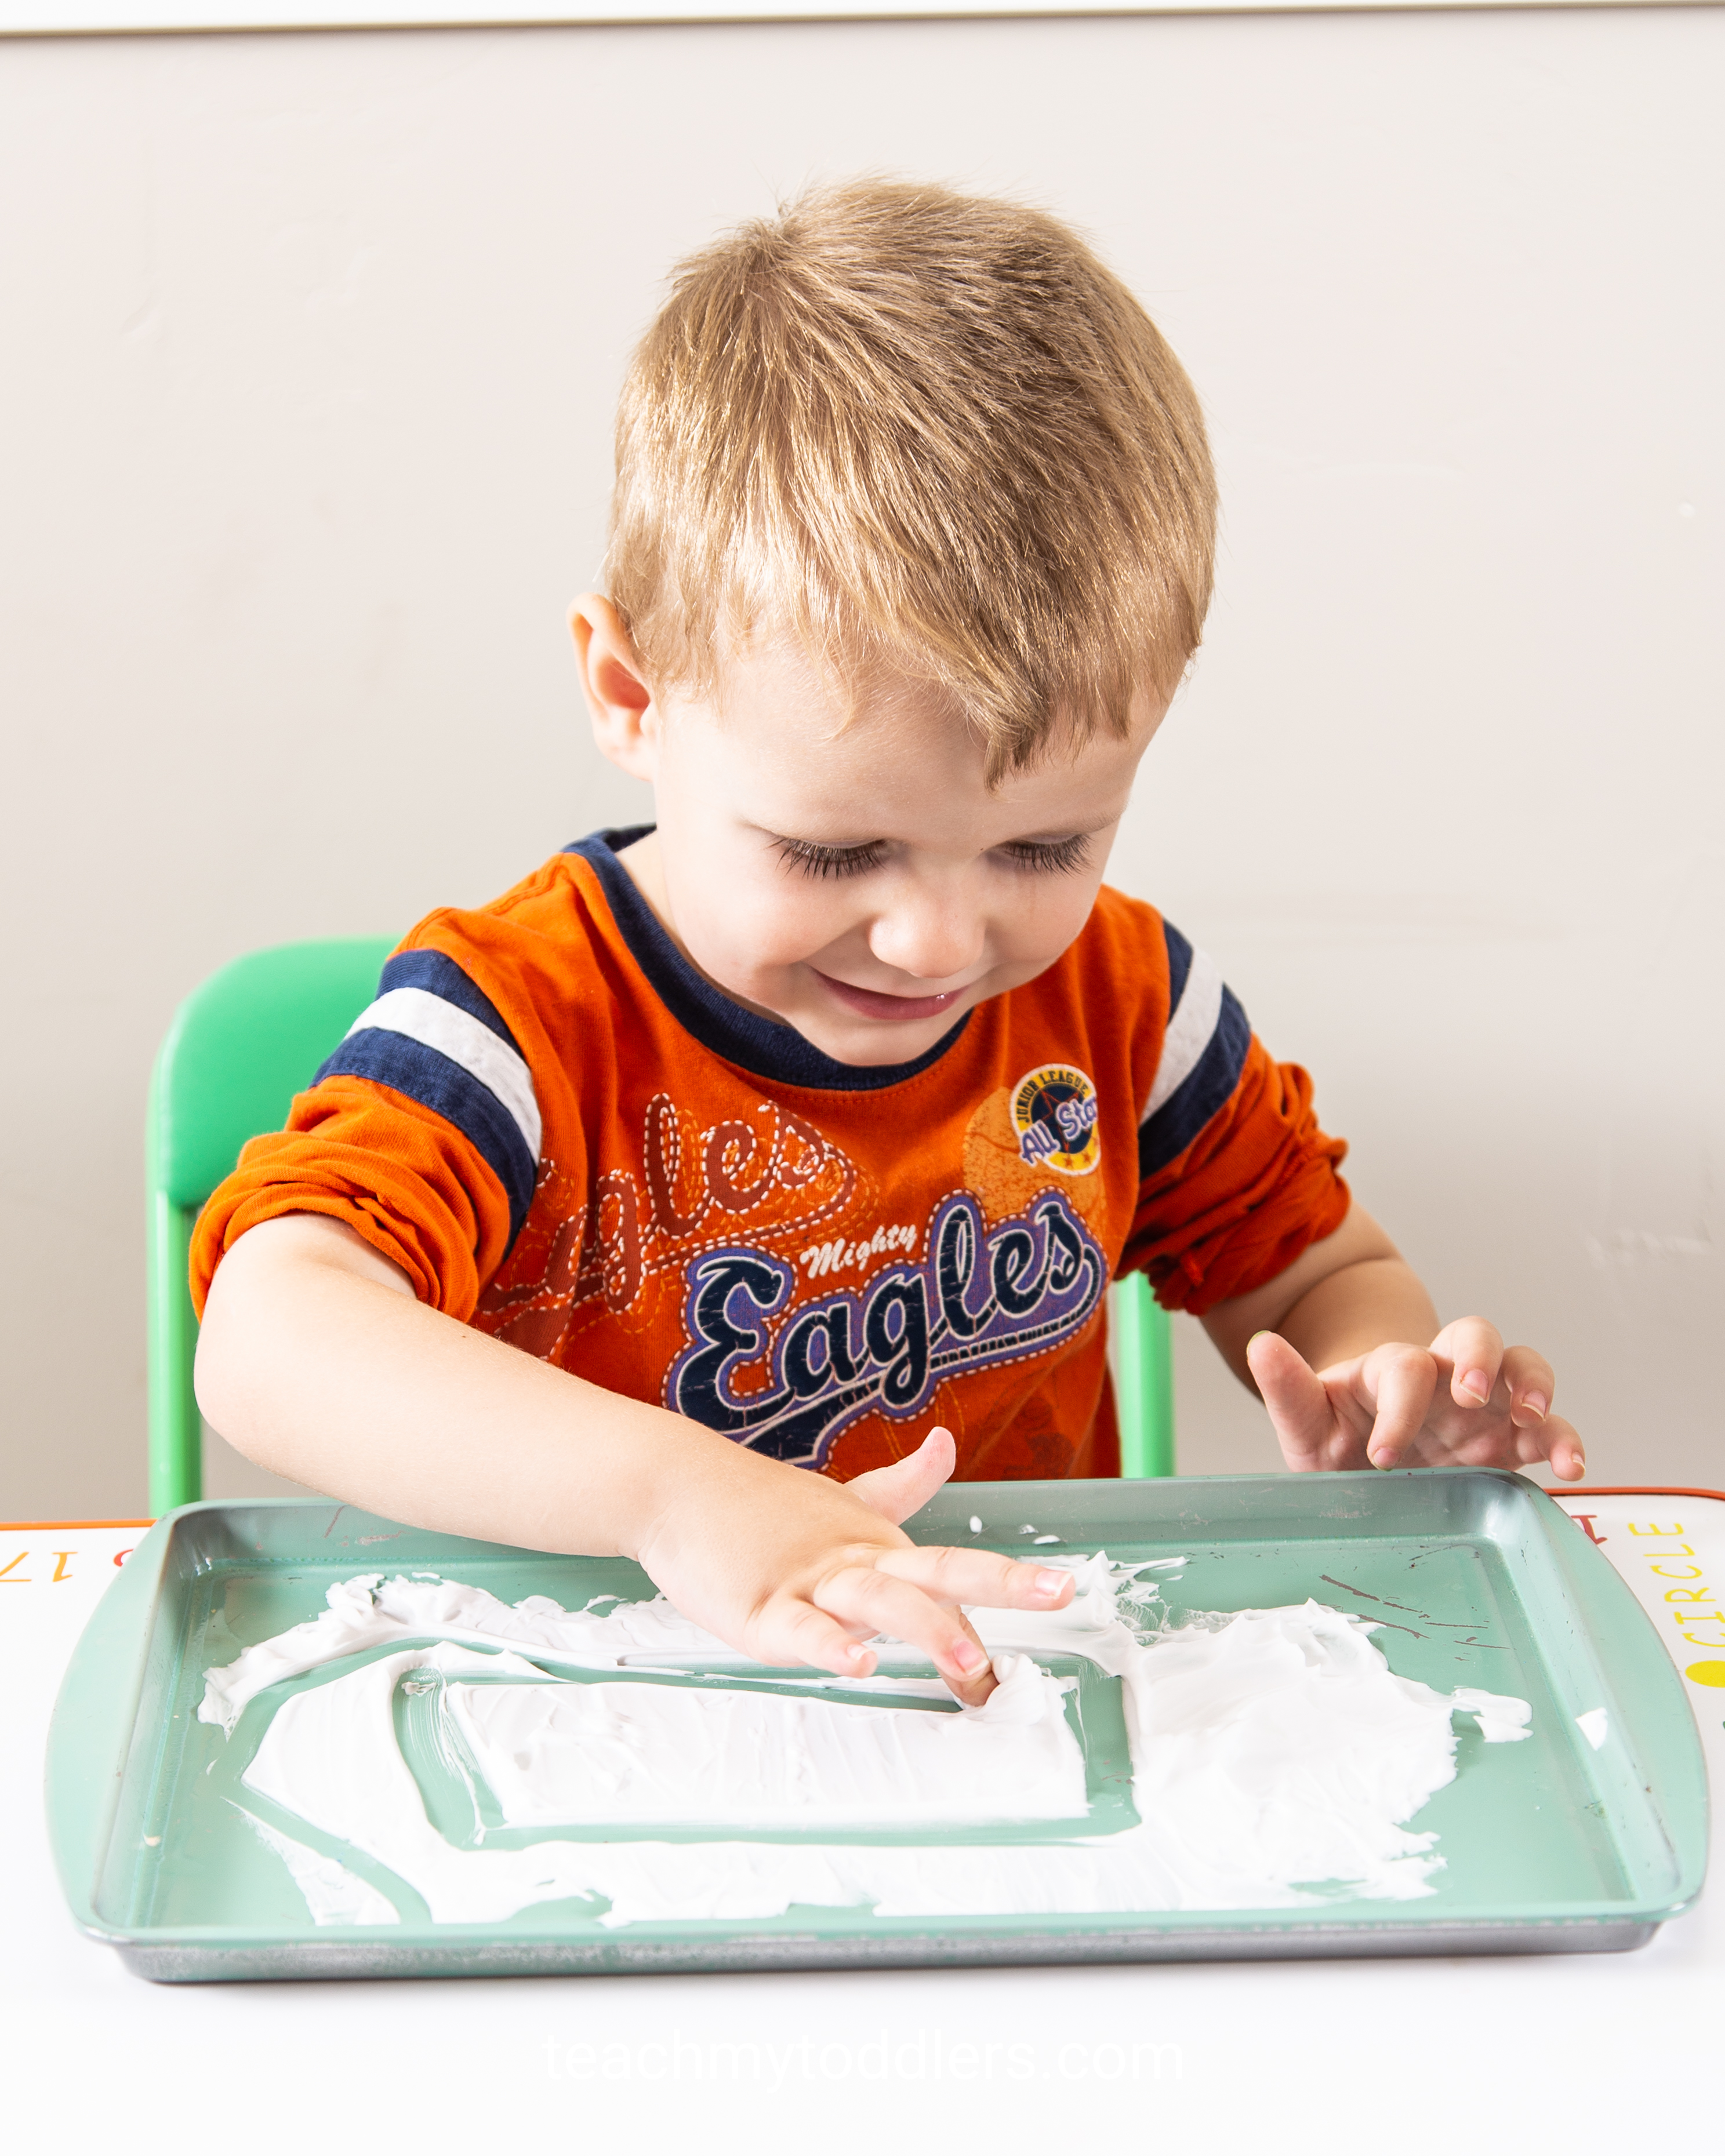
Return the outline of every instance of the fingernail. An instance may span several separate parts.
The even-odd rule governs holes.
[[[984,1650],[974,1642],[966,1640],[955,1651],[953,1658],[956,1666],[963,1675],[968,1677],[977,1676],[988,1665],[988,1657]]]
[[[1548,1410],[1548,1401],[1542,1393],[1530,1392],[1522,1395],[1518,1404],[1528,1410],[1540,1423],[1545,1419]]]
[[[1070,1576],[1063,1572],[1043,1569],[1037,1573],[1034,1584],[1035,1590],[1040,1594],[1052,1596],[1060,1593]]]
[[[1370,1464],[1378,1469],[1387,1469],[1394,1466],[1395,1455],[1389,1448],[1381,1448],[1370,1455]]]
[[[1462,1379],[1463,1389],[1482,1404],[1490,1399],[1491,1389],[1491,1380],[1482,1370],[1474,1370],[1466,1374]]]

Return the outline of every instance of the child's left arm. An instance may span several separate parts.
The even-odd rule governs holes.
[[[1202,1322],[1230,1367],[1262,1396],[1289,1467],[1296,1470],[1454,1465],[1518,1466],[1547,1458],[1559,1480],[1577,1481],[1585,1472],[1582,1443],[1572,1426],[1550,1413],[1554,1378],[1549,1364],[1531,1348],[1505,1346],[1497,1329],[1481,1317],[1460,1318],[1440,1328],[1427,1291],[1376,1222],[1355,1204],[1339,1228],[1263,1287],[1213,1306]]]

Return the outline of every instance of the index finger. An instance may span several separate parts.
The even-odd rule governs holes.
[[[1076,1584],[1070,1572],[1038,1565],[978,1548],[914,1545],[883,1550],[874,1561],[875,1569],[918,1587],[944,1603],[1044,1611],[1063,1607],[1072,1597]]]
[[[1380,1469],[1394,1468],[1420,1432],[1435,1389],[1438,1368],[1430,1353],[1393,1342],[1374,1350],[1365,1359],[1364,1368],[1374,1400],[1374,1420],[1366,1442],[1369,1464]]]

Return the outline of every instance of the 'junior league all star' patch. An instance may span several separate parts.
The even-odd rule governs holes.
[[[1100,1159],[1097,1091],[1088,1075],[1074,1066],[1058,1063],[1040,1065],[1023,1077],[1012,1091],[1010,1111],[1022,1159],[1031,1166],[1045,1165],[1064,1174],[1081,1175],[1094,1171]]]

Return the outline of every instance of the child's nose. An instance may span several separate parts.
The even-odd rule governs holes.
[[[871,956],[921,983],[952,983],[973,968],[983,952],[986,931],[980,915],[951,903],[911,898],[895,905],[875,917],[868,937]]]

